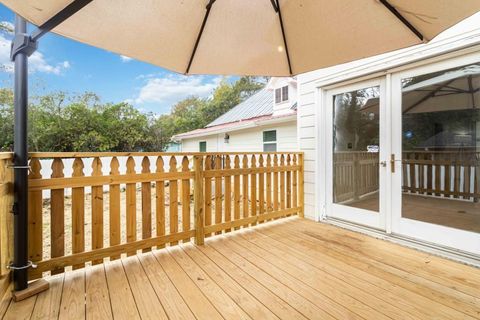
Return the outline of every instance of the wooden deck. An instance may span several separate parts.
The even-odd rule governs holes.
[[[0,314],[6,319],[46,319],[50,318],[71,319],[93,318],[138,319],[306,319],[480,319],[480,270],[336,227],[296,218],[289,218],[246,230],[209,238],[204,247],[187,244],[154,251],[49,277],[51,289],[19,303],[12,303],[7,296],[0,302]]]

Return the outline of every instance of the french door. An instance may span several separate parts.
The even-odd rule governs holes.
[[[384,79],[379,79],[333,89],[326,92],[325,97],[325,118],[326,146],[325,153],[327,166],[326,171],[326,215],[330,218],[335,218],[379,229],[385,230],[388,193],[387,158],[390,153],[389,145],[387,119],[387,111],[385,107],[385,83]]]
[[[480,255],[480,55],[474,55],[453,59],[394,74],[391,79],[392,97],[392,125],[392,154],[391,158],[392,172],[392,229],[393,233],[450,248]]]

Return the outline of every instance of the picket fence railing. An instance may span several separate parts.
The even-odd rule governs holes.
[[[66,267],[81,268],[87,263],[102,263],[104,258],[117,259],[123,254],[130,255],[165,246],[193,240],[198,244],[203,244],[205,237],[255,225],[270,220],[293,215],[303,216],[303,154],[298,152],[260,153],[109,153],[31,153],[29,183],[29,258],[39,266],[30,272],[30,278],[39,278],[43,272],[60,273]],[[52,168],[42,168],[42,163],[46,163],[47,158]],[[49,197],[45,197],[45,190],[49,190]],[[91,169],[84,166],[88,163]]]
[[[404,193],[417,195],[459,199],[478,202],[480,198],[480,152],[472,151],[453,152],[449,151],[417,151],[404,151],[402,155],[402,189]],[[366,152],[336,152],[334,156],[334,198],[336,202],[356,200],[363,196],[379,190],[379,154]]]

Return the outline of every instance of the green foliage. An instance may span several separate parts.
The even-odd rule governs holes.
[[[85,93],[79,96],[73,96],[60,92],[32,98],[29,107],[29,147],[31,151],[164,151],[169,144],[173,135],[203,127],[261,88],[264,85],[252,77],[243,77],[231,84],[223,80],[214,91],[211,99],[204,99],[197,97],[189,97],[177,103],[172,107],[171,114],[161,116],[157,118],[152,114],[146,114],[141,112],[128,103],[102,104],[98,96],[93,93]],[[13,95],[11,89],[0,89],[0,150],[11,150],[13,143]]]

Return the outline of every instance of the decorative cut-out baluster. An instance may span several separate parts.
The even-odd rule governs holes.
[[[103,234],[103,209],[104,211],[103,202],[103,185],[93,186],[91,190],[92,212],[92,250],[103,248],[104,237]],[[92,177],[102,176],[102,163],[99,157],[95,157],[92,163]],[[95,263],[102,263],[103,259],[92,262]]]
[[[142,216],[142,239],[151,238],[152,225],[151,190],[151,182],[147,181],[148,182],[142,182],[141,186]],[[150,174],[150,163],[149,159],[146,155],[142,160],[142,174]],[[147,248],[143,249],[143,253],[151,250]]]
[[[190,178],[182,179],[182,203],[181,201],[182,208],[182,231],[190,231],[190,199]],[[187,156],[184,156],[182,160],[182,172],[188,173],[190,171],[189,166],[189,160]],[[189,237],[182,240],[185,241],[189,241]]]
[[[277,171],[273,171],[272,176],[273,174],[273,210],[274,212],[279,210],[279,174]],[[278,168],[278,156],[275,154],[273,158],[273,168],[274,170]]]
[[[126,228],[127,242],[132,242],[136,241],[137,237],[136,220],[136,183],[127,183],[126,186]],[[126,163],[127,171],[126,169],[127,176],[135,175],[135,162],[134,158],[130,156],[127,160],[127,165]],[[136,254],[136,252],[129,252],[128,255],[132,255]]]
[[[292,189],[291,183],[292,179],[290,165],[291,167],[291,158],[289,153],[286,158],[286,164],[288,168],[286,172],[286,208],[291,208],[291,202],[292,192],[291,187]]]
[[[85,222],[85,192],[84,187],[78,187],[76,188],[72,188],[72,253],[77,253],[84,252],[85,248],[85,232],[84,228]],[[72,168],[73,170],[72,177],[84,177],[84,164],[81,158],[75,158]],[[84,266],[84,264],[80,264],[72,267],[75,269],[80,268]]]
[[[242,196],[242,200],[243,218],[247,218],[249,215],[249,187],[248,189],[249,183],[249,178],[247,173],[244,173],[242,177],[242,190],[243,188]],[[243,166],[241,167],[244,169],[248,169],[248,160],[247,155],[244,155],[242,161]]]
[[[209,177],[205,177],[205,183],[204,194],[205,202],[204,206],[205,212],[205,226],[208,226],[212,224],[212,179]],[[211,170],[211,165],[212,159],[210,155],[205,156],[205,171]],[[212,233],[205,233],[205,237],[209,237]]]
[[[264,159],[262,154],[260,154],[258,162],[259,162],[259,167],[260,171],[258,177],[258,200],[259,214],[260,216],[264,214],[265,212],[265,181],[264,183],[265,178],[265,174],[263,170],[264,170]]]
[[[234,220],[239,220],[240,218],[241,195],[240,190],[240,175],[235,173],[234,178]],[[238,155],[236,155],[234,159],[234,169],[240,169],[240,160]],[[239,227],[235,227],[235,231],[239,229]]]
[[[169,194],[170,198],[169,205],[170,234],[174,234],[178,232],[178,183],[177,179],[169,179]],[[171,156],[169,164],[170,167],[168,172],[173,173],[177,172],[177,162],[175,156]],[[175,241],[170,244],[174,245],[179,242]]]
[[[224,199],[225,205],[225,222],[230,222],[231,220],[231,176],[230,174],[226,174],[224,179],[225,181],[225,195]],[[225,170],[229,170],[231,169],[230,156],[226,154],[225,159]],[[229,229],[226,229],[226,233],[227,232],[231,231],[230,227]]]
[[[270,154],[267,155],[266,163],[266,167],[267,171],[266,176],[266,200],[267,212],[269,212],[273,211],[272,200],[272,175],[271,171],[272,167],[271,160],[272,160]]]
[[[165,235],[165,184],[163,180],[161,181],[156,181],[156,235],[161,236]],[[163,157],[159,156],[156,161],[156,173],[164,173],[164,164]],[[158,247],[165,247],[162,245]]]
[[[222,176],[219,175],[215,177],[215,224],[219,224],[222,223],[222,195],[223,197],[222,190]],[[216,155],[215,158],[215,170],[221,170],[221,161],[222,159],[220,155]],[[219,234],[222,232],[220,231],[215,234]]]
[[[251,166],[252,172],[250,176],[250,182],[251,182],[250,187],[250,191],[251,211],[251,216],[256,216],[257,214],[257,173],[255,172],[256,166],[256,159],[255,155],[252,155],[251,160]],[[253,222],[252,225],[256,225],[256,222]]]
[[[62,257],[65,253],[65,235],[64,228],[65,222],[64,215],[65,213],[64,208],[65,208],[64,203],[65,193],[64,189],[52,189],[51,192],[51,237],[50,235],[51,243],[51,257]],[[64,176],[63,171],[64,167],[62,159],[58,158],[54,158],[52,165],[52,178],[63,178]],[[56,270],[52,273],[58,273],[64,270]]]
[[[120,215],[121,209],[120,184],[111,184],[109,187],[109,229],[110,233],[109,238],[110,246],[118,245],[121,241],[121,222]],[[113,157],[110,163],[110,176],[115,177],[119,175],[119,162],[117,157]],[[117,259],[121,256],[117,255],[110,258],[113,259]]]

